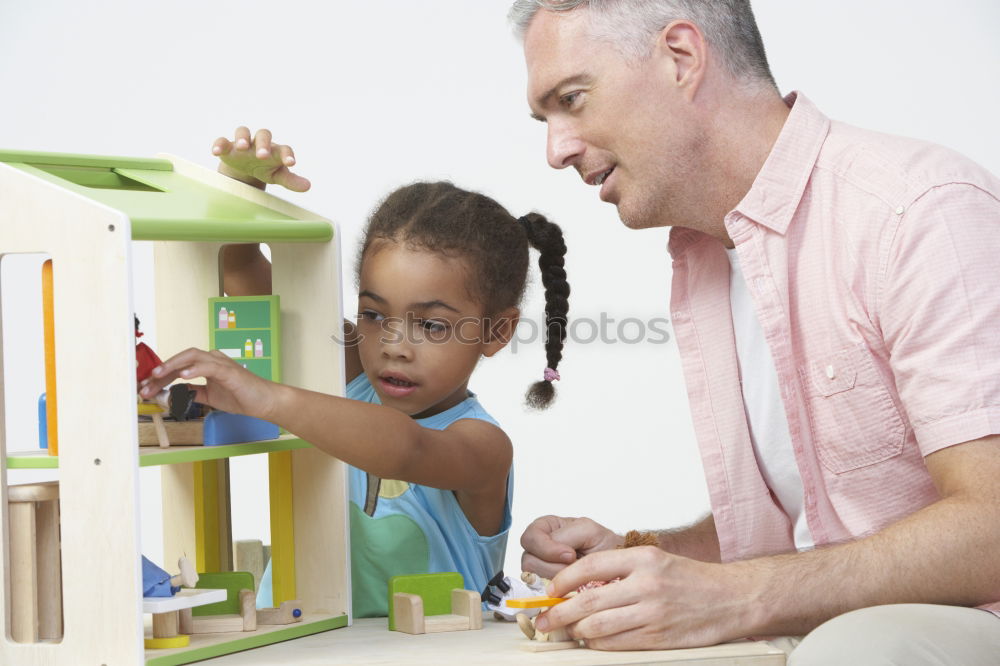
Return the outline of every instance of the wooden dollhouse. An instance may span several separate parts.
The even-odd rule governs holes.
[[[154,240],[157,351],[165,358],[188,347],[232,346],[228,341],[210,340],[204,314],[221,308],[209,299],[221,297],[220,250],[229,243],[269,243],[273,267],[273,293],[279,296],[283,357],[264,356],[267,334],[233,328],[232,336],[262,345],[247,354],[251,363],[279,365],[284,382],[336,395],[343,395],[342,355],[329,336],[342,328],[338,237],[331,222],[269,194],[171,156],[147,159],[0,151],[0,254],[47,253],[52,259],[58,455],[7,439],[0,419],[0,664],[180,664],[342,627],[350,623],[349,553],[345,465],[287,433],[270,440],[222,445],[139,449],[137,438],[135,347],[131,277],[132,240]],[[254,631],[195,634],[186,649],[144,650],[148,619],[142,614],[140,572],[139,466],[160,466],[162,476],[164,547],[161,563],[176,562],[183,553],[195,561],[198,572],[226,572],[234,568],[230,524],[228,458],[246,455],[268,455],[274,604],[298,599],[303,617],[293,624],[261,625]],[[61,583],[33,588],[34,595],[58,595],[59,630],[20,643],[12,636],[12,589],[24,579],[12,573],[11,518],[15,512],[8,509],[7,468],[57,468]]]

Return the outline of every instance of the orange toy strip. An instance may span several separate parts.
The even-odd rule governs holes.
[[[506,599],[506,605],[511,608],[533,608],[550,607],[566,601],[566,598],[555,598],[554,597],[538,597],[514,599]]]

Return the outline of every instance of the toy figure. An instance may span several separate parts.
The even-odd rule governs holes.
[[[184,383],[172,385],[159,393],[152,401],[161,407],[173,418],[178,421],[184,421],[190,418],[202,415],[201,406],[193,402],[194,392]],[[142,382],[151,376],[153,369],[161,365],[162,361],[151,347],[137,340],[144,335],[139,329],[140,323],[137,316],[135,316],[137,387],[141,386]]]
[[[144,556],[142,556],[142,579],[143,597],[170,597],[174,595],[183,587],[192,588],[197,584],[199,577],[190,561],[185,557],[178,558],[178,566],[180,571],[178,575],[172,576]]]

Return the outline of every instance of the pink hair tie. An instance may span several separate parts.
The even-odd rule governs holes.
[[[558,372],[551,368],[546,367],[544,371],[544,381],[550,382],[560,380],[560,376]]]

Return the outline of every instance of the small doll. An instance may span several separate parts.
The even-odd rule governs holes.
[[[180,574],[172,576],[144,556],[142,556],[142,577],[143,597],[172,597],[183,587],[192,588],[197,584],[199,577],[190,561],[185,557],[179,558],[178,563]]]

